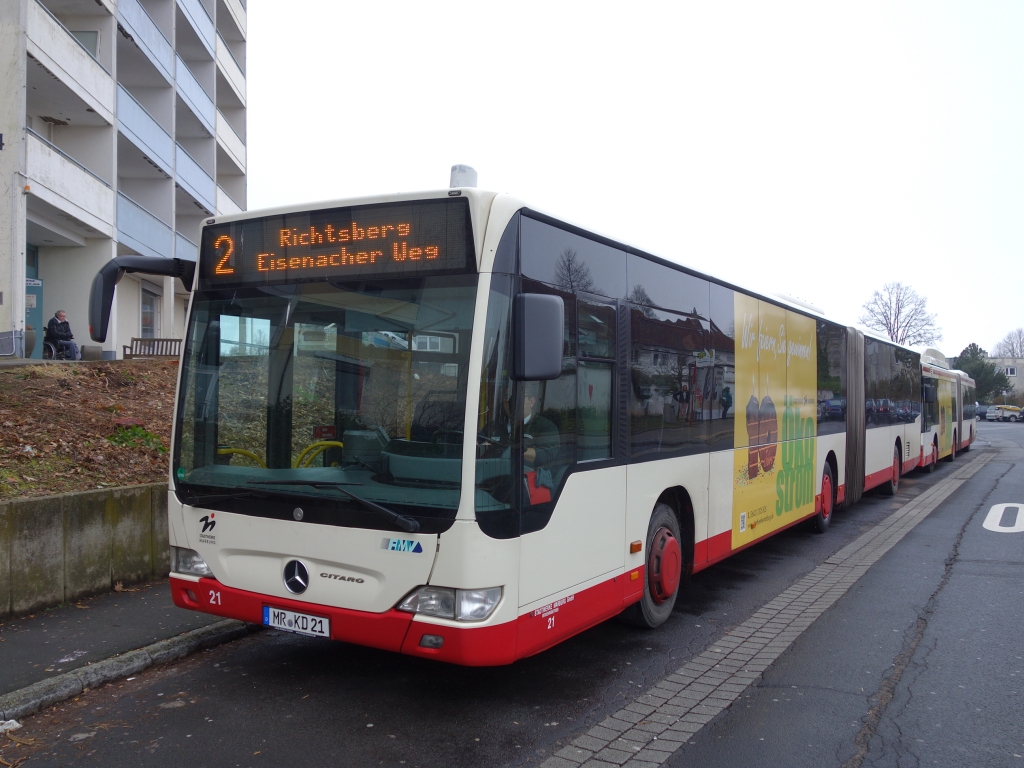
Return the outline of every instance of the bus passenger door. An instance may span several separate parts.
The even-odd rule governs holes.
[[[626,465],[617,459],[616,394],[621,388],[617,355],[617,303],[597,297],[565,295],[567,345],[561,377],[552,381],[523,383],[523,468],[520,609],[535,612],[551,600],[567,599],[558,612],[537,623],[543,630],[538,637],[520,639],[531,645],[563,632],[548,634],[549,622],[563,631],[577,631],[622,609],[622,586],[611,581],[624,567]]]

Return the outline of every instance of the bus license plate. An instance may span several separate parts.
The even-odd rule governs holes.
[[[263,624],[272,628],[312,636],[330,638],[330,624],[329,619],[298,613],[292,611],[264,606],[263,611]]]

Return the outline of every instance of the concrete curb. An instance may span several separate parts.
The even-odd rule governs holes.
[[[140,672],[152,666],[183,658],[198,650],[207,649],[244,636],[262,628],[235,620],[223,620],[202,628],[195,629],[172,638],[49,678],[16,691],[0,695],[0,721],[24,718],[47,707],[78,695],[85,690]]]

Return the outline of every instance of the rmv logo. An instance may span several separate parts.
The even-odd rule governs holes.
[[[386,550],[402,552],[422,553],[423,551],[421,544],[414,540],[407,540],[383,538],[381,548]]]

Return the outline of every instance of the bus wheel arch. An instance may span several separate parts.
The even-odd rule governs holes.
[[[948,462],[953,462],[955,459],[957,451],[957,440],[958,436],[956,430],[954,430],[952,438],[951,448],[949,455],[944,459]]]
[[[926,472],[931,473],[937,469],[938,453],[938,449],[937,438],[933,438],[930,457],[930,461],[926,467]]]
[[[626,623],[643,628],[656,628],[670,617],[678,595],[692,571],[694,526],[692,502],[683,488],[672,488],[663,493],[652,511],[645,542],[645,562],[644,591],[640,600],[624,610],[621,617]]]

